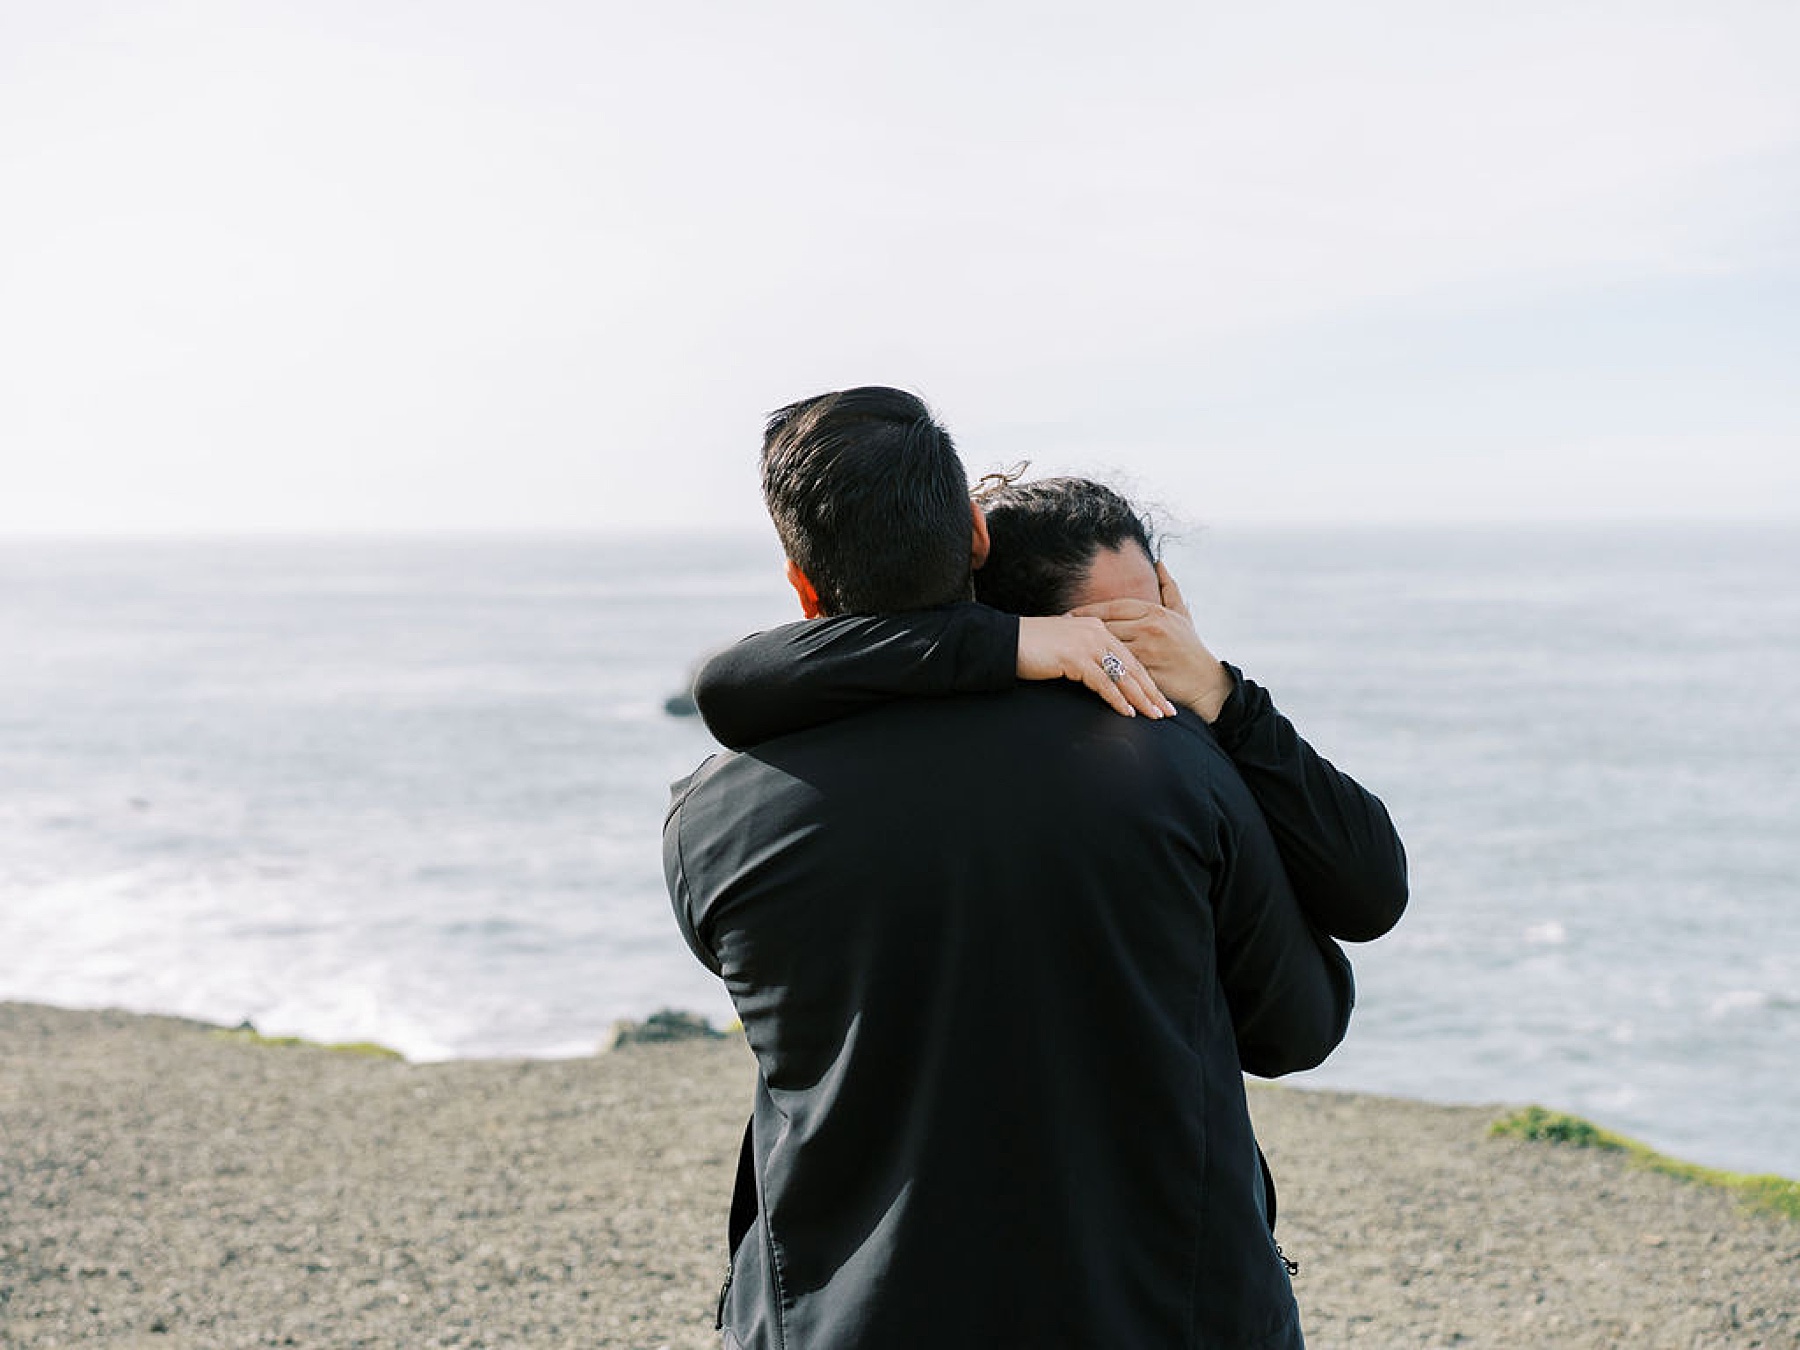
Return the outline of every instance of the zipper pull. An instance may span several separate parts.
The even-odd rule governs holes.
[[[718,1297],[715,1320],[715,1330],[723,1330],[723,1321],[727,1299],[734,1275],[734,1268],[732,1264],[728,1263],[724,1281]]]

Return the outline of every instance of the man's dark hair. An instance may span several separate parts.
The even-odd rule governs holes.
[[[824,613],[887,613],[927,608],[968,598],[972,529],[967,480],[950,436],[916,395],[885,387],[864,387],[812,397],[784,407],[769,417],[762,450],[762,483],[766,503],[786,553],[813,584]]]
[[[975,574],[976,599],[991,606],[1027,617],[1066,613],[1097,552],[1136,543],[1153,562],[1157,558],[1150,526],[1123,497],[1097,482],[1075,477],[1054,477],[1021,484],[1000,476],[995,486],[979,488],[975,499],[984,509],[991,543],[986,563]]]

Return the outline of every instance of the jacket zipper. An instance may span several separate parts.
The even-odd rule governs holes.
[[[725,1277],[719,1293],[715,1319],[715,1330],[723,1330],[724,1324],[724,1317],[728,1295],[731,1287],[734,1275],[734,1264],[728,1260]]]

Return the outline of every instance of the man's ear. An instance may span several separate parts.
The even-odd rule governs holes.
[[[972,528],[971,557],[971,570],[977,570],[986,562],[990,549],[990,538],[984,514],[978,502],[971,501]]]
[[[811,619],[821,617],[823,612],[816,589],[812,583],[792,559],[786,561],[786,578],[796,592],[804,617]]]

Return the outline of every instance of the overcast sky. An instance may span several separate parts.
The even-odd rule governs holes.
[[[1787,2],[1371,4],[762,3],[0,2],[0,532],[758,526],[755,456],[763,413],[800,395],[862,382],[916,388],[949,422],[973,472],[1018,459],[1107,475],[1202,522],[1800,514],[1800,7]]]

